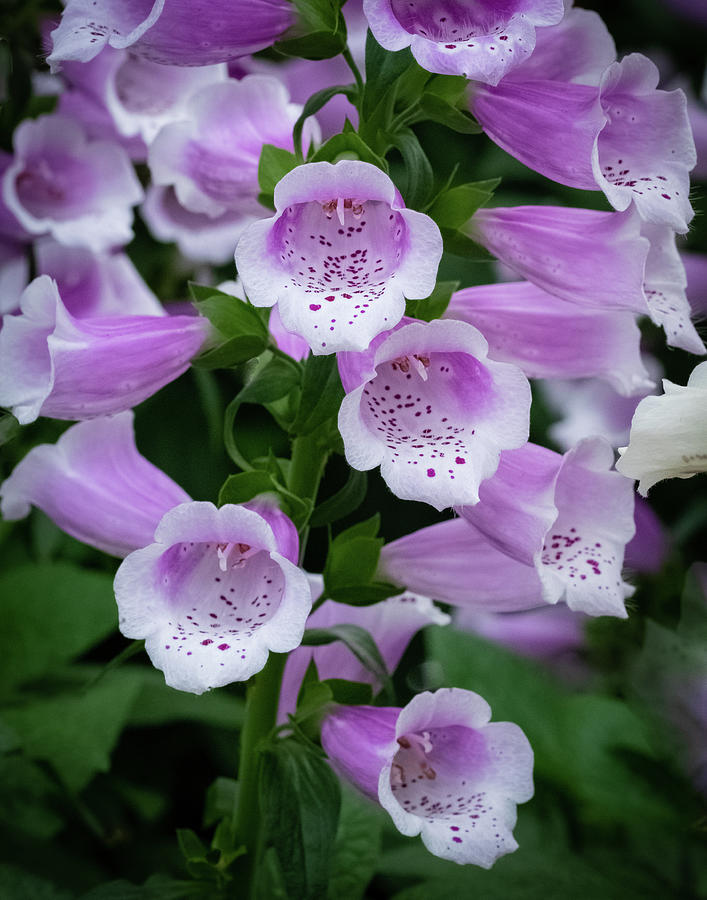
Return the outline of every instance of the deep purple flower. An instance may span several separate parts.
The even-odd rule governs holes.
[[[9,407],[22,424],[32,422],[40,415],[63,419],[87,419],[122,411],[138,404],[184,372],[207,340],[211,330],[208,320],[193,316],[111,316],[82,319],[75,318],[65,308],[54,281],[46,274],[31,282],[22,297],[20,316],[4,316],[0,339],[0,404]]]
[[[363,471],[380,465],[382,476],[396,497],[425,501],[440,510],[455,504],[478,502],[479,484],[495,472],[501,450],[518,447],[527,440],[530,397],[528,381],[518,367],[487,359],[488,345],[480,332],[468,323],[437,319],[429,323],[412,322],[379,339],[365,352],[339,355],[339,369],[346,394],[337,420],[350,466]]]
[[[314,354],[326,354],[342,350],[364,350],[376,335],[395,326],[404,314],[404,299],[426,298],[433,290],[443,245],[438,227],[427,215],[405,208],[390,178],[377,167],[361,161],[342,160],[335,165],[325,162],[305,164],[289,172],[274,189],[275,216],[250,225],[236,248],[236,264],[250,301],[256,306],[273,306],[276,302],[285,329],[306,338]]]
[[[516,821],[516,804],[528,801],[533,796],[532,771],[534,753],[519,726],[506,722],[490,723],[491,708],[478,694],[455,688],[417,695],[405,708],[338,707],[323,721],[322,744],[335,768],[368,796],[379,801],[401,833],[411,837],[420,834],[427,849],[434,855],[460,863],[473,864],[489,868],[501,856],[518,848],[511,833]]]
[[[96,252],[129,242],[133,235],[131,227],[133,215],[131,207],[142,200],[143,193],[129,159],[122,148],[110,141],[89,141],[79,123],[63,115],[53,114],[22,122],[14,134],[15,158],[4,174],[2,183],[4,202],[26,230],[37,235],[49,232],[62,244],[85,246]]]
[[[185,66],[202,66],[223,62],[255,52],[271,44],[294,23],[294,8],[285,0],[212,0],[207,3],[200,0],[78,0],[68,0],[59,25],[52,33],[53,48],[48,60],[54,71],[68,60],[87,61],[96,56],[106,44],[117,49],[131,48],[137,53],[156,63]]]
[[[472,4],[461,0],[364,0],[364,11],[375,39],[387,50],[397,51],[409,46],[414,57],[421,66],[429,71],[451,75],[458,75],[495,85],[508,72],[520,64],[533,52],[536,38],[535,27],[554,25],[562,19],[564,12],[562,0],[486,0]]]
[[[245,681],[265,665],[269,652],[288,652],[300,644],[312,598],[306,575],[281,553],[273,530],[264,518],[252,509],[228,504],[220,508],[205,502],[184,503],[167,512],[157,527],[153,543],[128,555],[119,568],[114,582],[119,612],[119,628],[126,637],[145,640],[147,652],[155,667],[163,671],[167,685],[196,694],[235,681]]]
[[[464,518],[430,526],[386,545],[381,552],[380,575],[420,593],[456,605],[502,612],[530,609],[548,603],[565,602],[571,609],[593,615],[611,615],[626,618],[624,601],[634,590],[620,579],[624,550],[634,533],[632,485],[621,482],[613,468],[614,454],[602,439],[588,439],[563,456],[533,444],[502,454],[497,474],[481,485],[479,504],[460,509]]]
[[[454,293],[444,317],[467,322],[480,330],[489,344],[490,358],[515,364],[530,378],[576,378],[596,376],[606,379],[623,395],[644,392],[653,385],[639,355],[640,332],[631,311],[584,307],[555,296],[529,282],[512,282],[471,287]]]

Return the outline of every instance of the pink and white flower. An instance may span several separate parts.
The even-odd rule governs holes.
[[[528,801],[533,795],[532,771],[534,755],[526,737],[516,724],[505,722],[490,723],[491,709],[478,694],[455,688],[419,694],[402,709],[364,706],[337,707],[322,723],[322,744],[336,770],[372,799],[376,799],[390,815],[397,829],[407,836],[421,835],[425,847],[434,855],[463,864],[475,864],[489,869],[500,856],[518,849],[512,833],[516,820],[516,804]]]
[[[488,359],[488,345],[479,331],[468,323],[437,319],[431,323],[412,322],[377,340],[366,353],[348,353],[339,355],[339,369],[346,394],[339,413],[339,429],[343,439],[347,461],[352,467],[363,471],[380,465],[382,476],[396,497],[426,501],[439,510],[457,504],[478,502],[480,483],[495,473],[502,450],[519,447],[528,439],[530,390],[526,377],[514,366]]]
[[[514,0],[507,2],[466,3],[462,0],[364,0],[364,10],[374,37],[387,50],[397,51],[409,46],[416,61],[428,71],[450,75],[458,75],[495,85],[507,73],[520,64],[533,52],[536,36],[536,27],[554,25],[562,19],[564,13],[563,0]]]
[[[78,121],[59,114],[53,114],[22,122],[14,134],[15,158],[4,174],[2,184],[4,202],[25,229],[35,235],[50,233],[61,244],[84,246],[97,253],[132,240],[132,207],[142,200],[143,192],[127,155],[121,147],[109,141],[90,141]]]
[[[274,189],[275,216],[250,225],[236,248],[236,264],[249,300],[256,306],[273,306],[276,302],[285,329],[306,339],[314,354],[322,355],[343,350],[364,350],[376,335],[395,326],[404,314],[405,299],[424,299],[433,291],[443,242],[437,225],[427,215],[405,208],[389,176],[373,165],[359,161],[343,160],[333,165],[324,161],[302,165],[285,175]]]

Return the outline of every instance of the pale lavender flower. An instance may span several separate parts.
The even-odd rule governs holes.
[[[117,571],[114,588],[118,605],[120,631],[128,638],[145,640],[146,650],[154,666],[164,672],[167,685],[197,694],[236,681],[244,681],[263,668],[270,652],[286,653],[300,644],[312,598],[306,575],[284,555],[267,520],[253,510],[228,504],[220,508],[205,502],[190,502],[177,506],[165,514],[156,528],[153,543],[128,555]]]
[[[511,613],[495,613],[469,608],[455,610],[454,621],[455,627],[478,634],[488,640],[505,647],[520,655],[548,663],[569,664],[573,656],[585,645],[585,640],[582,616],[563,605],[558,605]]]
[[[83,319],[74,318],[65,308],[54,281],[43,274],[29,285],[22,296],[21,315],[4,317],[0,338],[0,404],[10,408],[21,424],[32,422],[40,415],[63,419],[87,419],[122,411],[138,404],[184,372],[209,337],[211,330],[208,320],[193,316],[111,316]]]
[[[190,96],[184,101],[182,120],[164,126],[150,146],[148,160],[154,183],[161,186],[173,186],[179,202],[190,211],[218,217],[230,211],[240,213],[246,224],[253,219],[262,217],[265,211],[258,201],[258,167],[262,146],[267,143],[293,151],[292,129],[303,108],[290,102],[286,88],[275,78],[264,75],[249,75],[239,81],[233,79],[208,85]],[[305,142],[318,135],[316,121],[309,119]]]
[[[434,855],[457,862],[490,868],[499,857],[518,848],[511,832],[516,822],[516,804],[528,801],[533,796],[532,771],[534,753],[519,726],[506,722],[490,723],[491,708],[478,694],[455,688],[419,694],[403,708],[338,707],[325,718],[322,728],[322,744],[334,767],[365,794],[378,801],[390,815],[397,829],[409,837],[420,834],[427,849]]]
[[[459,75],[495,85],[507,73],[520,64],[533,52],[536,38],[536,27],[554,25],[562,19],[564,13],[563,0],[512,0],[508,2],[467,3],[462,0],[364,0],[364,11],[375,39],[387,50],[396,51],[409,46],[416,61],[428,71],[450,75]]]
[[[549,206],[522,206],[505,208],[486,208],[478,210],[471,219],[470,230],[475,239],[518,273],[544,290],[577,304],[607,310],[624,309],[647,315],[665,330],[668,344],[702,355],[705,348],[690,319],[691,311],[685,292],[686,276],[675,242],[675,236],[670,228],[642,222],[636,211],[610,212]]]
[[[108,141],[89,141],[81,124],[59,113],[21,122],[14,135],[14,160],[4,173],[2,184],[4,202],[25,229],[35,235],[50,233],[62,244],[85,246],[97,253],[132,240],[132,206],[142,201],[143,193],[126,152],[116,144]]]
[[[117,49],[132,48],[134,52],[160,64],[187,66],[202,66],[223,62],[255,52],[271,44],[295,22],[293,6],[285,0],[220,0],[206,4],[196,4],[190,0],[142,0],[135,2],[120,0],[68,0],[59,25],[52,33],[53,48],[48,60],[53,70],[60,68],[62,62],[72,60],[86,62],[96,56],[106,44]]]
[[[255,306],[272,306],[277,303],[284,328],[306,339],[314,354],[326,354],[342,350],[364,350],[376,335],[395,326],[404,314],[405,297],[412,299],[426,298],[433,290],[443,245],[438,227],[427,215],[405,208],[390,178],[377,167],[361,161],[343,160],[334,165],[323,161],[299,166],[283,177],[274,191],[275,216],[250,225],[236,248],[236,266],[250,300]]]
[[[114,416],[98,418],[71,426],[55,443],[36,446],[23,458],[0,488],[2,517],[9,521],[25,518],[32,505],[42,510],[59,528],[81,541],[112,555],[122,557],[152,542],[155,529],[162,516],[172,508],[190,500],[189,496],[163,472],[140,455],[135,445],[132,410]]]
[[[73,316],[80,319],[98,316],[165,315],[165,310],[144,281],[128,256],[121,252],[93,254],[85,248],[64,246],[47,237],[35,242],[35,255],[38,274],[48,275],[55,280],[62,301],[67,311]]]
[[[550,294],[530,282],[512,282],[471,287],[454,293],[443,317],[464,321],[478,328],[489,343],[490,358],[518,365],[529,378],[577,378],[596,376],[605,379],[622,394],[646,393],[653,385],[640,357],[640,333],[633,313],[627,310],[587,308]]]
[[[339,369],[346,394],[340,410],[338,423],[349,465],[362,471],[381,465],[381,475],[397,497],[425,501],[440,510],[458,503],[477,503],[480,483],[495,473],[502,450],[519,447],[527,440],[531,391],[526,378],[516,366],[487,359],[488,345],[479,331],[468,323],[437,319],[431,323],[412,322],[377,340],[366,353],[339,354]]]
[[[643,220],[685,233],[693,214],[689,199],[689,172],[696,164],[696,155],[683,91],[657,91],[659,76],[656,66],[641,54],[632,54],[606,68],[598,83],[576,83],[576,67],[572,48],[575,41],[568,41],[561,55],[554,46],[548,60],[547,73],[543,69],[544,53],[539,46],[529,62],[495,87],[477,84],[471,94],[471,109],[490,139],[531,168],[556,181],[577,188],[603,191],[614,208],[624,210],[633,202]],[[567,60],[564,71],[559,60]]]
[[[446,625],[451,619],[435,606],[428,598],[406,592],[378,603],[366,606],[353,606],[328,600],[308,618],[307,628],[328,628],[335,625],[352,624],[361,627],[371,634],[390,673],[394,671],[413,636],[421,629],[430,624]],[[371,684],[376,693],[382,686],[374,674],[369,671],[341,641],[318,647],[299,647],[289,655],[285,669],[280,697],[278,719],[284,721],[288,713],[294,713],[299,690],[310,660],[315,662],[320,680],[334,678]],[[321,594],[321,576],[310,576],[314,599]]]
[[[593,615],[611,615],[626,618],[624,601],[634,590],[620,578],[625,546],[635,533],[632,484],[622,483],[613,469],[614,453],[602,439],[588,439],[563,456],[533,444],[502,454],[497,474],[481,485],[479,504],[460,509],[464,517],[416,531],[382,548],[379,575],[430,597],[457,605],[501,612],[522,610],[563,601],[573,610]]]

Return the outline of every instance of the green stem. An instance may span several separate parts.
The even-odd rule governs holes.
[[[364,82],[359,69],[353,58],[353,57],[347,45],[342,51],[342,55],[352,72],[355,80],[358,93],[358,98],[359,102],[356,107],[358,107],[363,96]]]
[[[320,482],[328,456],[328,450],[322,447],[313,434],[297,436],[293,441],[288,483],[290,491],[300,497],[310,499],[315,502]],[[309,527],[306,523],[300,532],[300,565],[303,560],[309,535]]]
[[[239,787],[234,825],[236,846],[245,845],[247,852],[240,875],[250,886],[250,897],[255,897],[256,877],[259,868],[262,845],[261,837],[262,829],[258,790],[259,755],[258,746],[270,733],[275,726],[282,677],[288,654],[270,653],[267,664],[248,685],[246,700],[245,721],[241,734],[239,767],[238,774]]]

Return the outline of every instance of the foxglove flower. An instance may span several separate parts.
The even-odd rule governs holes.
[[[72,89],[92,96],[110,115],[119,134],[125,137],[141,137],[148,146],[161,128],[167,124],[185,117],[187,99],[197,90],[207,85],[227,79],[227,66],[223,65],[191,67],[160,65],[128,51],[107,47],[90,63],[72,62],[64,65],[61,73]]]
[[[71,426],[56,443],[36,446],[26,455],[0,487],[2,517],[9,521],[25,518],[32,506],[39,508],[60,528],[75,538],[109,554],[122,557],[151,543],[156,526],[164,514],[174,507],[190,500],[189,496],[164,473],[139,454],[134,442],[132,410],[114,416],[98,418]]]
[[[506,722],[490,723],[490,706],[478,695],[461,689],[444,689],[418,695],[402,709],[361,706],[338,707],[323,721],[321,742],[334,767],[360,790],[383,806],[400,832],[410,837],[420,834],[427,849],[435,855],[459,863],[468,863],[490,868],[499,857],[518,848],[511,832],[516,822],[516,805],[533,797],[532,770],[534,753],[519,726]]]
[[[404,298],[421,299],[433,292],[443,243],[437,225],[423,213],[405,209],[390,177],[374,166],[360,161],[343,160],[334,165],[323,161],[299,166],[283,177],[274,190],[276,216],[250,225],[236,248],[236,264],[249,299],[255,306],[273,306],[276,302],[285,329],[306,339],[314,354],[322,355],[342,350],[364,350],[376,335],[395,326],[404,314]]]
[[[153,543],[130,554],[119,567],[114,584],[119,613],[119,629],[128,638],[143,639],[153,665],[164,673],[168,686],[198,694],[215,687],[247,679],[265,666],[269,652],[288,652],[300,644],[312,598],[306,575],[281,553],[273,530],[263,516],[248,508],[228,504],[220,508],[205,502],[188,502],[166,512],[156,529]]]
[[[429,323],[412,322],[377,340],[367,352],[339,355],[339,369],[346,394],[340,410],[338,422],[349,465],[362,471],[381,465],[381,475],[397,497],[426,501],[439,510],[458,503],[477,503],[480,483],[495,473],[501,450],[518,447],[527,441],[530,399],[529,382],[517,367],[487,359],[488,344],[478,330],[465,322],[435,320]]]
[[[621,482],[612,470],[614,456],[609,446],[600,439],[589,439],[563,456],[533,444],[503,454],[496,475],[481,485],[479,505],[459,509],[464,518],[426,528],[386,545],[381,552],[379,575],[444,602],[492,611],[510,612],[563,601],[573,610],[593,615],[611,615],[626,618],[624,601],[634,590],[620,579],[625,545],[634,535],[633,492],[630,484]]]
[[[364,10],[374,37],[387,50],[397,51],[409,46],[416,61],[428,71],[450,75],[459,75],[495,85],[510,70],[521,63],[534,51],[536,27],[554,25],[562,19],[564,9],[562,0],[516,0],[510,3],[469,4],[461,0],[444,0],[437,2],[420,0],[364,0]]]
[[[360,627],[371,633],[389,672],[394,671],[411,639],[421,629],[430,624],[444,625],[451,621],[449,617],[435,606],[428,598],[407,592],[369,606],[354,606],[327,600],[308,619],[307,628],[328,628],[335,625],[352,624]],[[291,653],[286,664],[280,698],[278,719],[285,720],[288,713],[294,712],[301,683],[310,661],[315,662],[320,680],[334,678],[371,684],[376,692],[382,687],[376,676],[366,669],[347,647],[338,641],[331,644],[317,647],[300,647]],[[321,585],[313,593],[321,594]]]
[[[683,91],[657,91],[659,76],[656,66],[641,54],[632,54],[606,68],[598,86],[573,83],[554,72],[554,80],[543,80],[541,59],[531,59],[535,69],[528,71],[528,81],[522,81],[523,67],[514,76],[495,87],[476,85],[471,95],[471,109],[489,138],[532,169],[560,183],[583,189],[603,191],[614,208],[623,211],[633,202],[644,220],[685,233],[693,214],[689,199],[689,172],[697,163]]]
[[[541,288],[571,302],[606,310],[624,309],[647,315],[665,330],[668,343],[694,353],[705,353],[705,348],[690,319],[690,307],[685,294],[686,278],[675,244],[674,234],[668,228],[643,223],[634,211],[615,213],[547,206],[479,209],[471,220],[470,229],[475,239],[518,273]]]
[[[126,154],[118,145],[105,141],[89,141],[78,122],[57,113],[21,122],[14,135],[15,158],[3,175],[3,198],[8,207],[25,229],[32,234],[51,233],[59,243],[84,246],[97,253],[132,240],[132,206],[142,201],[142,190]]]
[[[28,251],[32,236],[21,226],[17,219],[10,211],[0,195],[0,315],[18,308],[20,297],[29,280],[29,264]],[[12,156],[0,151],[0,179],[12,163]]]
[[[478,328],[489,342],[489,355],[494,359],[515,364],[530,378],[576,378],[596,376],[606,379],[623,395],[644,392],[654,386],[639,356],[640,332],[631,311],[585,308],[550,294],[530,282],[514,282],[471,287],[454,293],[443,317],[464,321]]]
[[[119,412],[135,406],[183,373],[208,339],[210,326],[207,320],[193,316],[111,316],[78,320],[66,310],[54,281],[44,274],[33,281],[23,293],[20,316],[5,316],[0,334],[0,404],[10,408],[21,424],[32,422],[40,415],[63,419],[87,419]]]
[[[634,518],[636,529],[635,535],[626,547],[624,562],[626,568],[635,572],[655,574],[661,570],[670,549],[670,538],[660,519],[646,500],[637,495],[635,499]]]
[[[493,613],[469,608],[457,610],[454,617],[455,627],[478,634],[490,641],[510,649],[519,655],[545,662],[557,661],[581,650],[585,642],[582,616],[563,605],[558,605],[511,613]]]
[[[62,301],[67,311],[73,316],[80,319],[98,316],[165,315],[165,310],[143,280],[129,257],[122,252],[94,254],[82,247],[66,247],[49,238],[42,238],[35,244],[35,254],[38,273],[48,275],[55,280]]]
[[[628,447],[618,448],[622,456],[615,466],[625,477],[639,479],[638,491],[644,496],[659,481],[672,477],[688,478],[698,473],[707,472],[707,362],[697,366],[690,375],[686,386],[677,385],[664,378],[663,385],[664,395],[657,397],[646,397],[639,404],[633,417]]]
[[[220,265],[232,260],[235,246],[245,227],[252,219],[244,216],[242,212],[229,211],[216,217],[190,211],[179,202],[173,187],[160,187],[152,185],[147,189],[145,202],[139,210],[150,232],[155,239],[164,242],[174,242],[184,257],[193,262]]]
[[[264,211],[258,200],[258,167],[261,150],[265,143],[292,150],[292,129],[302,110],[301,106],[290,103],[286,89],[276,78],[263,75],[250,75],[239,81],[231,80],[209,85],[191,95],[185,103],[182,121],[166,124],[149,147],[149,162],[154,184],[174,187],[178,201],[192,212],[218,217],[229,211],[240,213],[247,220],[261,217]],[[315,123],[310,119],[305,141],[318,134]]]
[[[220,0],[209,5],[207,14],[199,15],[191,0],[155,0],[136,4],[118,0],[68,0],[59,25],[52,33],[53,48],[48,60],[54,72],[65,61],[73,60],[85,62],[95,57],[106,44],[117,49],[131,48],[135,52],[161,65],[202,66],[223,62],[255,52],[271,44],[294,23],[294,10],[286,0]]]

